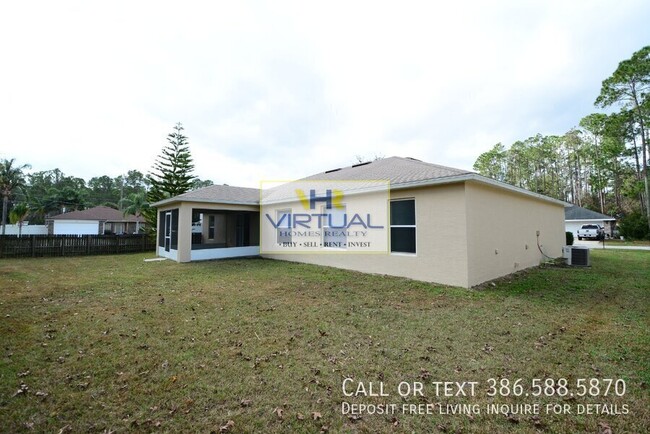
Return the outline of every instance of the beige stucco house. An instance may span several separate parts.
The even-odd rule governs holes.
[[[428,163],[410,158],[391,157],[367,163],[331,170],[304,178],[302,182],[330,182],[372,180],[386,180],[389,184],[388,195],[384,196],[387,213],[384,226],[387,241],[384,253],[367,254],[340,248],[307,253],[289,250],[282,253],[260,251],[260,240],[269,216],[261,212],[261,190],[221,185],[210,186],[153,204],[158,210],[159,255],[181,262],[260,255],[273,259],[303,262],[373,273],[385,274],[463,287],[471,287],[492,279],[539,264],[546,257],[560,257],[565,240],[564,229],[564,202],[490,179],[471,172]],[[362,191],[355,199],[351,194],[345,197],[349,204],[364,197]],[[290,213],[298,212],[295,207],[281,204]]]

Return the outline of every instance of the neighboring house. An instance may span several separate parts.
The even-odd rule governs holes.
[[[564,243],[564,202],[490,179],[471,172],[427,163],[409,158],[392,157],[371,162],[328,171],[305,178],[299,182],[317,181],[334,184],[345,181],[386,180],[390,182],[389,194],[383,199],[385,207],[393,218],[386,226],[387,250],[381,254],[356,253],[340,249],[325,249],[319,253],[262,253],[263,257],[324,265],[364,272],[385,274],[457,286],[470,287],[519,270],[538,265],[546,256],[561,257]],[[261,218],[260,189],[214,185],[155,203],[158,210],[158,255],[181,262],[232,257],[260,255],[261,228],[270,219],[267,212]],[[294,199],[274,206],[288,214],[300,212],[300,202]],[[347,204],[365,200],[372,194],[361,192],[346,194]]]
[[[124,215],[121,211],[105,206],[97,206],[86,210],[69,212],[57,215],[48,219],[51,229],[51,234],[58,235],[90,235],[113,234],[137,234],[144,226],[145,221],[143,217],[137,217],[133,215]]]
[[[565,208],[565,232],[572,232],[575,238],[577,239],[577,230],[586,224],[597,224],[604,227],[606,237],[612,237],[616,222],[616,218],[574,205]]]

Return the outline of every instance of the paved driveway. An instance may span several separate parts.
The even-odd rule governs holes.
[[[605,249],[635,250],[643,250],[650,251],[650,246],[631,246],[611,245],[606,239],[605,244]],[[594,241],[586,240],[580,241],[576,239],[574,241],[574,245],[579,246],[585,246],[591,249],[602,249],[604,244],[600,241]]]

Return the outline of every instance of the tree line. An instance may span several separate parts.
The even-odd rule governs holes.
[[[44,224],[48,217],[67,212],[85,209],[101,205],[121,210],[124,214],[143,215],[147,218],[150,228],[155,228],[156,214],[154,210],[149,211],[149,204],[170,197],[213,184],[212,180],[202,180],[193,175],[193,165],[187,137],[183,135],[183,125],[178,123],[168,136],[167,141],[151,170],[146,175],[137,170],[128,170],[125,174],[114,177],[104,175],[90,178],[87,182],[84,178],[64,174],[59,168],[43,171],[29,172],[30,165],[17,163],[15,159],[0,159],[0,194],[2,198],[2,235],[7,223],[19,223],[29,219],[30,224]]]
[[[621,221],[621,229],[630,238],[646,238],[650,236],[650,199],[648,179],[650,108],[650,46],[646,46],[619,64],[613,74],[602,82],[601,92],[595,100],[595,106],[602,109],[619,108],[608,113],[597,112],[587,115],[579,121],[578,126],[561,135],[537,135],[514,143],[508,148],[498,143],[478,157],[473,169],[485,176],[615,217]]]

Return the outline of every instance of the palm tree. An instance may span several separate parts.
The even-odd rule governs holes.
[[[19,188],[25,184],[23,170],[28,169],[32,167],[26,164],[21,166],[15,166],[15,159],[9,159],[11,160],[4,159],[0,161],[0,193],[3,199],[2,214],[2,235],[5,235],[7,215],[9,199],[15,192]]]
[[[120,204],[124,207],[123,211],[124,215],[131,214],[137,217],[141,217],[144,210],[149,209],[149,204],[145,192],[139,192],[137,193],[131,193],[128,197],[123,199]],[[136,221],[136,233],[139,232],[139,223],[140,222]]]
[[[13,224],[18,224],[19,232],[18,236],[20,237],[22,234],[22,228],[24,220],[26,219],[30,212],[30,211],[27,205],[23,203],[21,203],[14,206],[10,213],[10,222]]]

